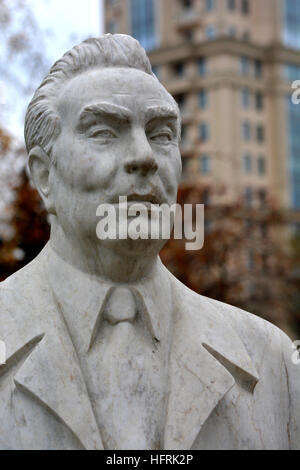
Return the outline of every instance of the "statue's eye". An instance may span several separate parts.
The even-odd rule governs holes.
[[[163,131],[165,132],[161,132],[154,134],[150,137],[151,141],[159,143],[167,143],[171,141],[172,140],[172,136],[171,132]]]
[[[109,129],[94,129],[89,135],[89,137],[93,138],[97,138],[105,140],[112,139],[116,137],[115,133]]]

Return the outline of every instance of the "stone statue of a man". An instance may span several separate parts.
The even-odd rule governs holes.
[[[99,219],[96,215],[99,204],[110,204],[118,208],[119,196],[127,196],[130,202],[175,204],[181,169],[179,146],[180,124],[178,108],[174,100],[153,74],[146,54],[137,41],[126,35],[107,35],[81,43],[65,54],[53,67],[36,92],[28,108],[25,125],[25,134],[31,177],[50,215],[51,240],[35,260],[0,285],[0,338],[6,345],[6,364],[0,366],[0,449],[279,449],[300,448],[300,366],[294,365],[292,343],[279,329],[257,317],[234,307],[197,295],[175,279],[161,263],[158,254],[164,243],[163,239],[99,239],[95,231]]]

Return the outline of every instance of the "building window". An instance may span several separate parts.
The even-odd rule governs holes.
[[[205,109],[207,106],[208,102],[208,98],[206,90],[202,89],[199,91],[198,98],[199,106],[201,109]]]
[[[187,30],[183,33],[184,39],[188,42],[189,42],[193,41],[194,35],[193,31],[189,30]]]
[[[262,157],[259,157],[257,162],[258,168],[258,174],[261,175],[265,175],[266,173],[266,162],[265,158],[261,156]]]
[[[174,95],[175,100],[177,103],[181,112],[183,112],[186,104],[186,96],[183,94],[179,94],[175,96]]]
[[[160,72],[160,70],[158,66],[153,65],[152,67],[152,71],[156,76],[157,77],[159,78]]]
[[[182,5],[184,9],[189,9],[193,7],[193,0],[182,0]]]
[[[209,155],[203,155],[200,157],[200,161],[199,164],[201,173],[210,173],[211,169],[211,159]]]
[[[253,270],[255,267],[255,258],[253,250],[249,250],[247,256],[247,267],[249,270]],[[253,288],[253,284],[252,287],[251,292],[253,292],[252,296],[256,291],[257,290]]]
[[[211,193],[209,188],[205,188],[203,191],[201,201],[202,204],[206,205],[210,205],[211,201]]]
[[[284,69],[285,77],[287,80],[292,82],[300,79],[300,67],[296,65],[292,64],[287,64],[289,65],[284,66]]]
[[[242,39],[245,41],[249,41],[250,39],[250,35],[249,31],[245,31],[242,36]]]
[[[131,28],[132,36],[137,39],[146,50],[154,49],[157,44],[156,38],[155,25],[155,0],[131,0],[130,7],[131,5]]]
[[[206,0],[206,10],[208,11],[212,11],[214,8],[214,0]]]
[[[115,21],[110,21],[109,23],[108,21],[107,28],[107,32],[113,34],[115,34],[117,31],[117,25]]]
[[[262,92],[256,92],[255,97],[255,104],[256,110],[262,110],[264,106],[263,100],[263,96]]]
[[[260,234],[262,238],[266,239],[268,236],[268,227],[266,223],[265,222],[261,222],[259,225]]]
[[[262,61],[260,59],[256,59],[254,62],[254,72],[255,78],[259,78],[258,79],[262,77]]]
[[[249,108],[250,104],[250,93],[249,88],[246,87],[242,89],[241,94],[241,99],[242,107],[245,109]]]
[[[283,0],[283,40],[284,44],[292,48],[300,49],[300,0]]]
[[[174,64],[173,67],[174,74],[178,77],[182,77],[183,76],[185,71],[185,67],[183,62],[178,62]]]
[[[246,236],[250,238],[251,236],[252,238],[253,228],[253,221],[251,219],[247,218],[246,218],[244,223]]]
[[[264,126],[261,124],[260,123],[257,127],[256,134],[257,132],[257,141],[260,143],[264,142],[265,138],[265,133]]]
[[[213,227],[213,224],[211,219],[206,216],[204,222],[204,226],[205,234],[207,234],[211,232]]]
[[[207,141],[209,138],[209,127],[207,123],[203,122],[199,124],[199,137],[201,140],[202,141]]]
[[[247,76],[249,73],[249,59],[246,57],[244,56],[240,58],[240,69],[241,73],[243,76]]]
[[[205,33],[207,39],[212,39],[216,38],[216,28],[213,26],[211,25],[206,28]]]
[[[247,187],[245,188],[244,197],[244,202],[246,207],[251,207],[253,200],[253,191],[251,187]]]
[[[243,162],[244,172],[248,174],[252,172],[252,156],[249,154],[245,154],[243,158]]]
[[[249,141],[251,138],[251,126],[249,121],[244,121],[242,125],[242,137],[244,141]]]
[[[189,165],[189,158],[185,157],[183,157],[182,160],[182,173],[184,177],[186,177],[188,173]]]
[[[198,57],[197,64],[198,74],[201,76],[205,76],[206,72],[206,59],[202,57],[200,57],[199,59]]]
[[[249,0],[241,0],[241,10],[244,15],[245,15],[249,14],[250,8]]]
[[[186,142],[187,138],[187,127],[186,125],[182,125],[181,128],[181,141],[182,143]]]
[[[230,26],[228,29],[228,35],[233,38],[235,38],[237,34],[237,31],[235,26]]]
[[[258,192],[258,198],[260,206],[263,207],[266,205],[267,198],[267,194],[265,189],[260,189]]]
[[[234,0],[227,0],[227,5],[229,10],[234,10],[236,6],[236,1]]]

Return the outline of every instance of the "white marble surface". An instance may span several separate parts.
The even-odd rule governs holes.
[[[0,285],[0,337],[7,347],[7,363],[0,366],[0,449],[225,449],[300,449],[300,367],[292,363],[293,350],[290,340],[274,326],[244,311],[195,294],[173,277],[160,261],[158,254],[164,242],[160,240],[121,240],[99,241],[96,235],[96,208],[101,203],[115,203],[119,195],[133,195],[137,198],[174,204],[181,172],[178,108],[173,99],[152,74],[148,59],[136,41],[127,36],[109,35],[79,46],[56,64],[29,107],[25,126],[31,176],[51,216],[51,238],[44,250],[34,261]],[[118,308],[125,310],[118,316]]]

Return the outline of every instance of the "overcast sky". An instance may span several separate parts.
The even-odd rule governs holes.
[[[31,6],[39,25],[41,29],[50,31],[51,35],[45,39],[47,57],[49,57],[50,65],[60,58],[63,54],[67,50],[79,41],[91,36],[98,36],[103,33],[103,0],[26,0]],[[24,115],[25,109],[30,97],[18,96],[18,91],[11,88],[9,84],[5,84],[6,103],[1,110],[1,119],[4,123],[6,128],[13,134],[22,137],[23,133]]]
[[[65,48],[70,46],[70,35],[75,34],[83,39],[87,36],[97,36],[101,34],[103,29],[103,0],[27,0],[32,4],[35,15],[39,22],[40,27],[51,30],[56,39],[53,44],[48,44],[49,50],[54,60],[58,59],[65,52]]]

